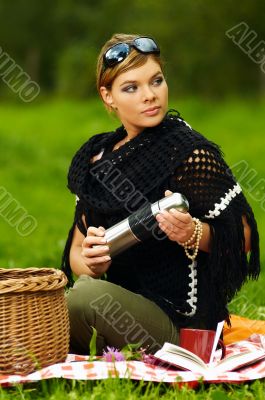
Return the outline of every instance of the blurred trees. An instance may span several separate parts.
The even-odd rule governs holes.
[[[265,92],[264,74],[258,64],[253,62],[224,32],[243,21],[257,33],[256,43],[265,39],[265,4],[263,0],[243,0],[239,3],[228,0],[217,2],[210,0],[133,0],[126,2],[119,0],[13,0],[0,0],[0,47],[5,51],[35,80],[40,84],[42,91],[78,97],[95,95],[95,70],[97,54],[104,43],[115,32],[136,33],[153,36],[161,46],[162,55],[166,62],[166,74],[170,84],[172,95],[200,95],[212,98],[217,98],[232,94],[243,95],[256,95]],[[0,93],[7,94],[8,90],[0,79]]]

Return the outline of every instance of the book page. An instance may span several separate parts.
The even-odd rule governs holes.
[[[197,364],[199,363],[193,359],[189,358],[187,358],[187,356],[169,352],[165,352],[161,350],[158,350],[153,357],[154,358],[160,360],[160,361],[169,363],[171,365],[176,367],[180,369],[187,370],[195,372],[205,373],[207,371],[207,367],[204,363],[204,365]]]
[[[214,354],[217,348],[218,341],[220,338],[224,324],[224,321],[222,321],[217,324],[217,327],[215,336],[212,350],[209,363],[210,365],[213,362]]]
[[[239,368],[243,366],[249,365],[260,360],[265,357],[265,351],[263,350],[259,350],[255,351],[249,351],[242,353],[236,354],[223,359],[218,364],[212,368],[208,369],[212,369],[217,372],[221,372],[232,371]]]
[[[200,357],[188,350],[179,346],[166,342],[165,342],[161,350],[165,352],[167,352],[180,355],[188,359],[190,359],[195,361],[200,365],[205,368],[207,365]]]

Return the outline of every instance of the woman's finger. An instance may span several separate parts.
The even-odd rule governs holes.
[[[93,235],[98,236],[104,236],[105,234],[105,229],[102,227],[98,228],[93,226],[89,226],[87,230],[87,236]]]
[[[192,219],[190,218],[188,223],[182,221],[177,218],[176,216],[169,212],[164,210],[164,211],[157,216],[157,220],[165,225],[169,228],[174,229],[174,227],[178,229],[185,230],[186,230],[188,225],[192,222]]]
[[[97,236],[91,235],[92,236],[88,236],[83,240],[82,245],[83,249],[85,247],[92,247],[94,245],[105,245],[107,243],[106,238],[101,236]]]
[[[192,221],[192,218],[190,214],[189,213],[185,213],[185,214],[173,208],[168,211],[166,210],[161,211],[160,215],[166,219],[168,219],[173,223],[177,224],[178,226],[183,227],[188,224]]]
[[[101,257],[94,257],[93,259],[89,259],[89,258],[84,260],[85,264],[89,267],[94,266],[92,265],[97,265],[97,266],[101,264],[105,264],[105,263],[110,261],[111,259],[111,257],[109,256],[103,256]]]
[[[85,257],[95,257],[103,255],[109,254],[110,248],[109,250],[109,246],[101,245],[96,245],[93,247],[83,247],[82,250],[81,255]]]
[[[178,209],[171,208],[168,212],[180,221],[187,224],[188,223],[190,222],[192,218],[190,214],[187,212],[188,213],[183,213],[183,212],[176,210]],[[167,212],[166,209],[165,211]]]

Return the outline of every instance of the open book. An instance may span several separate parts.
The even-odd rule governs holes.
[[[179,346],[166,342],[165,342],[162,348],[155,353],[152,357],[156,364],[160,364],[162,362],[173,366],[183,370],[189,370],[193,372],[205,373],[208,372],[213,371],[217,373],[221,373],[235,370],[244,366],[246,366],[256,362],[264,358],[265,360],[265,350],[246,351],[235,355],[227,355],[223,360],[207,364],[199,357],[193,353]]]

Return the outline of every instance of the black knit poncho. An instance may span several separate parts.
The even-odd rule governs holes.
[[[199,251],[196,262],[192,263],[186,256],[182,247],[167,238],[159,240],[154,236],[114,257],[107,273],[107,280],[143,295],[158,304],[178,327],[189,326],[215,329],[218,321],[225,319],[229,322],[227,305],[248,277],[256,279],[260,271],[258,231],[253,213],[231,171],[223,159],[219,147],[191,128],[174,110],[170,110],[156,127],[143,129],[137,136],[116,150],[106,152],[127,135],[123,125],[115,131],[95,135],[84,144],[73,158],[68,175],[68,187],[77,197],[77,201],[73,225],[70,231],[63,255],[62,268],[68,277],[70,284],[73,283],[69,261],[69,254],[75,224],[85,236],[86,229],[81,216],[85,215],[86,225],[108,228],[125,218],[148,202],[152,203],[163,197],[166,189],[184,194],[188,199],[190,206],[190,214],[209,224],[212,236],[210,253]],[[242,215],[245,215],[251,230],[251,253],[246,256]],[[91,158],[105,149],[101,159],[91,163]]]

